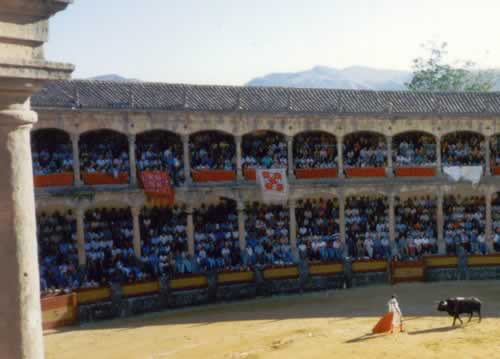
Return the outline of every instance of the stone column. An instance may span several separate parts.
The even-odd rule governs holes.
[[[2,174],[0,178],[0,261],[1,265],[0,280],[2,287],[0,294],[0,358],[43,358],[43,348],[38,260],[33,178],[30,144],[30,129],[37,119],[37,114],[29,110],[29,102],[24,106],[13,109],[0,109],[0,161],[2,165]]]
[[[392,136],[386,136],[387,146],[387,167],[386,172],[389,177],[395,176],[394,175],[393,167],[392,148]]]
[[[137,258],[141,258],[141,237],[140,220],[139,222],[141,208],[139,207],[131,207],[131,210],[133,222],[133,243],[134,253],[136,257]]]
[[[493,235],[492,210],[492,205],[493,193],[490,191],[488,191],[485,196],[486,204],[486,220],[485,227],[486,225],[485,231],[486,241],[487,247],[489,252],[493,252]]]
[[[297,251],[297,234],[296,215],[295,211],[296,207],[296,203],[295,200],[289,200],[289,225],[290,245],[292,250],[296,255]]]
[[[78,262],[80,266],[86,265],[86,255],[85,244],[84,221],[84,210],[81,208],[76,208],[76,227],[77,231],[76,236],[77,242]]]
[[[242,159],[242,136],[238,135],[239,136],[235,136],[236,156],[236,166],[237,180],[239,181],[243,180]]]
[[[441,254],[445,254],[446,252],[446,247],[444,239],[444,219],[443,206],[444,196],[442,192],[439,192],[437,198],[437,233],[438,239],[437,237],[438,253]]]
[[[190,156],[189,139],[189,135],[182,135],[183,149],[184,172],[185,178],[185,183],[186,185],[191,183],[192,182],[191,175]]]
[[[187,220],[187,226],[186,230],[188,245],[188,253],[192,256],[194,256],[195,251],[194,232],[193,210],[192,206],[191,205],[186,208]]]
[[[136,135],[132,134],[128,136],[129,148],[129,154],[130,176],[130,184],[134,186],[137,185],[137,175],[136,158],[135,149]]]
[[[337,141],[337,162],[338,166],[337,170],[339,178],[343,178],[345,176],[344,172],[343,155],[343,136],[338,136]]]
[[[288,175],[289,179],[293,179],[295,178],[294,171],[294,165],[293,146],[293,136],[287,136],[288,152]]]
[[[80,135],[78,133],[74,133],[72,134],[71,135],[72,146],[73,158],[73,163],[74,185],[76,186],[81,186],[82,182],[80,173],[79,140]]]
[[[45,80],[68,79],[74,67],[70,65],[44,61],[43,45],[48,39],[48,19],[57,12],[64,9],[70,2],[61,0],[0,0],[0,161],[2,168],[0,179],[0,282],[2,286],[0,293],[0,359],[42,359],[44,355],[40,298],[40,285],[36,233],[36,223],[30,135],[31,126],[37,121],[37,114],[31,111],[29,97],[43,86]]]
[[[437,175],[441,175],[442,173],[442,163],[441,144],[441,138],[438,136],[436,136],[436,173]]]
[[[491,149],[490,145],[491,137],[493,136],[485,136],[485,171],[484,175],[486,176],[490,176],[491,174]]]
[[[344,243],[346,243],[346,231],[345,210],[345,197],[343,194],[339,194],[338,200],[339,202],[339,220],[340,240]]]
[[[239,245],[242,252],[246,247],[246,243],[245,222],[245,207],[243,202],[242,201],[237,203],[238,217],[238,225],[239,241]]]
[[[390,192],[389,197],[389,224],[388,222],[389,228],[389,239],[391,243],[395,242],[396,238],[395,219],[395,194]]]

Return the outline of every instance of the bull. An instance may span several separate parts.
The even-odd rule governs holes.
[[[460,314],[469,314],[469,322],[472,320],[473,313],[477,313],[480,323],[481,319],[481,302],[478,298],[474,297],[470,297],[466,298],[462,297],[456,297],[454,298],[449,298],[443,301],[440,301],[438,305],[438,311],[442,311],[446,312],[453,317],[453,325],[454,327],[457,319],[463,324],[463,322],[460,317]]]

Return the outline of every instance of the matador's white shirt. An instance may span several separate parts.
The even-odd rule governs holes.
[[[400,324],[401,322],[402,313],[396,298],[391,298],[388,302],[388,311],[392,313],[394,313],[393,318],[392,324],[394,325],[396,324]]]

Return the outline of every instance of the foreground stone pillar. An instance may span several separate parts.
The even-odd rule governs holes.
[[[243,202],[238,202],[237,204],[238,216],[238,224],[239,242],[239,246],[242,252],[246,247],[246,243],[245,226],[245,207]]]
[[[38,116],[30,110],[29,97],[43,86],[44,81],[54,79],[67,79],[73,70],[73,66],[44,61],[43,45],[48,36],[48,18],[68,5],[69,0],[0,0],[0,161],[2,168],[0,179],[0,282],[2,286],[0,293],[0,359],[40,359],[44,358],[40,298],[40,294],[33,179],[30,140],[30,131]]]
[[[130,184],[134,186],[137,184],[137,174],[136,159],[135,150],[136,136],[137,135],[133,134],[128,136],[129,148],[129,155],[130,177]]]
[[[134,253],[136,257],[137,258],[141,258],[141,241],[140,220],[140,210],[142,210],[138,207],[133,207],[132,206],[131,211],[133,222],[133,243]]]
[[[446,254],[446,247],[444,239],[444,220],[443,205],[444,197],[443,193],[439,192],[437,199],[437,237],[438,253],[441,254]]]
[[[77,186],[81,186],[82,182],[80,172],[80,167],[79,146],[79,141],[80,135],[77,133],[73,133],[75,134],[71,134],[72,147],[73,157],[73,163],[74,185]]]
[[[242,161],[242,136],[235,136],[236,156],[236,166],[237,180],[239,181],[243,180]]]
[[[77,208],[75,213],[76,215],[77,242],[78,262],[80,266],[86,265],[86,254],[85,245],[84,222],[84,210],[81,208]]]
[[[193,213],[193,209],[191,205],[190,205],[186,208],[187,220],[187,226],[186,230],[188,245],[188,253],[192,256],[194,256],[195,251],[194,238],[194,228]]]
[[[343,136],[338,136],[337,141],[337,162],[338,166],[337,170],[339,178],[343,178],[345,176],[344,173],[343,154]]]
[[[43,347],[38,260],[33,178],[30,144],[30,129],[37,119],[37,114],[29,110],[29,101],[24,104],[0,111],[0,161],[2,165],[2,174],[0,178],[0,282],[2,286],[0,293],[0,358],[43,358]]]
[[[183,157],[184,167],[185,183],[186,185],[190,184],[192,181],[191,175],[190,158],[189,139],[189,135],[182,135],[183,149]]]

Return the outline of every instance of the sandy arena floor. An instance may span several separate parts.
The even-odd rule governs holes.
[[[500,281],[482,282],[446,282],[430,284],[404,284],[393,287],[379,286],[250,300],[241,302],[203,306],[87,325],[79,328],[45,335],[47,359],[98,359],[221,358],[225,359],[300,358],[500,358]],[[437,312],[434,301],[451,296],[466,296],[477,295],[483,302],[483,321],[479,324],[476,318],[464,326],[451,327],[452,319],[446,315]],[[374,336],[369,334],[373,326],[386,309],[386,302],[393,292],[397,293],[405,317],[406,333]]]

